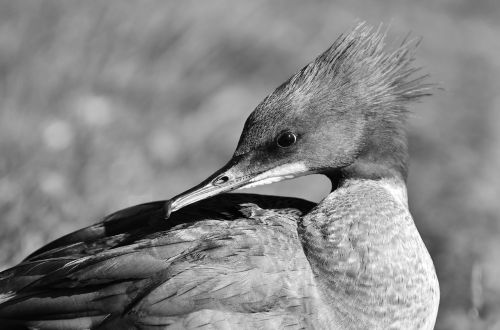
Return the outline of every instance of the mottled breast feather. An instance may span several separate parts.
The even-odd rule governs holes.
[[[302,220],[299,230],[306,255],[316,276],[325,304],[331,307],[332,311],[337,316],[341,329],[433,329],[439,302],[439,286],[432,261],[424,244],[415,226],[406,204],[406,188],[403,182],[382,179],[378,180],[349,180],[331,194]]]

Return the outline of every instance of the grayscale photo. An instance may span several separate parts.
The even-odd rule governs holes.
[[[183,329],[482,330],[500,330],[500,13],[500,2],[493,0],[264,1],[56,0],[0,0],[0,330],[132,329],[137,330]]]

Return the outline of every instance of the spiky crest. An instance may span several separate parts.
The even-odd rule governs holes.
[[[419,38],[410,39],[405,38],[398,48],[391,50],[387,49],[385,41],[387,32],[368,26],[364,23],[360,23],[350,33],[341,35],[332,46],[297,73],[275,91],[270,97],[275,102],[275,98],[288,98],[292,103],[318,99],[325,101],[329,98],[334,98],[342,104],[360,101],[370,105],[370,109],[374,109],[379,105],[400,106],[409,101],[417,99],[422,96],[430,95],[433,85],[425,82],[426,75],[414,76],[421,68],[413,66],[414,54],[420,40]]]

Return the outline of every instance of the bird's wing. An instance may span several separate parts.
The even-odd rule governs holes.
[[[37,251],[20,264],[0,274],[0,322],[14,328],[29,327],[55,329],[118,328],[158,329],[168,325],[186,328],[217,324],[222,328],[226,324],[239,324],[246,326],[301,325],[300,313],[310,309],[308,285],[313,286],[312,274],[297,236],[296,221],[315,205],[302,200],[243,194],[229,194],[202,201],[175,213],[168,221],[164,220],[163,202],[145,204],[114,213],[102,222],[63,237]]]

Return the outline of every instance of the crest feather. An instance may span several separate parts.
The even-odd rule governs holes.
[[[304,96],[325,98],[337,96],[339,101],[345,102],[350,96],[354,102],[362,100],[366,104],[372,106],[388,104],[399,105],[426,95],[430,95],[433,85],[425,82],[427,75],[414,75],[421,69],[412,65],[414,60],[414,54],[421,38],[405,38],[399,47],[392,50],[387,49],[385,41],[387,31],[381,31],[381,26],[377,29],[361,23],[349,33],[341,35],[330,48],[298,72],[276,91],[283,96],[287,96],[293,99]]]

